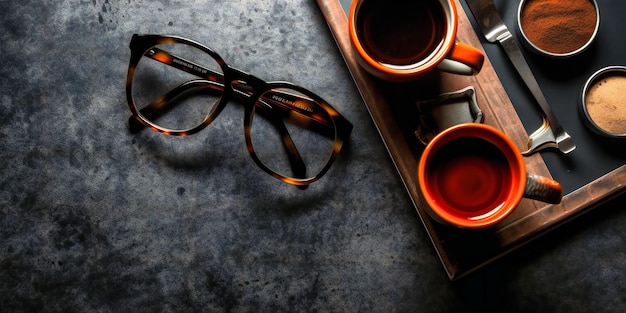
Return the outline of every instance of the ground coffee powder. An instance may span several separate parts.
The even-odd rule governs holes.
[[[559,54],[563,54],[575,51],[585,45],[591,38],[595,30],[597,17],[595,5],[589,0],[531,0],[526,2],[520,15],[520,21],[522,29],[527,38],[539,48],[548,52]]]

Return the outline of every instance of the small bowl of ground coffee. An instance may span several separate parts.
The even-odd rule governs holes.
[[[598,31],[600,22],[599,10],[595,0],[522,0],[519,5],[517,15],[517,26],[526,47],[539,54],[555,58],[565,58],[580,54],[590,46],[594,40]]]
[[[626,139],[626,66],[608,66],[597,71],[589,78],[583,88],[582,93],[581,104],[579,107],[579,112],[582,120],[588,127],[596,133],[606,137]]]

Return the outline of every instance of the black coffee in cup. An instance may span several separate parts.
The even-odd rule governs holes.
[[[360,8],[356,21],[357,27],[360,31],[358,35],[368,53],[379,62],[387,64],[400,66],[414,64],[428,57],[441,44],[446,32],[446,17],[439,1],[418,1],[414,0],[408,1],[389,0],[387,1],[366,1]]]

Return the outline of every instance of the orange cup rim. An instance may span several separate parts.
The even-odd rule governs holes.
[[[454,126],[443,131],[433,138],[423,152],[418,165],[418,181],[422,196],[431,211],[447,223],[463,228],[482,228],[494,225],[505,218],[517,207],[523,196],[525,189],[527,175],[524,161],[517,147],[511,139],[499,130],[489,125],[472,123],[467,123]],[[485,135],[489,136],[489,141],[503,151],[511,166],[513,174],[513,185],[506,202],[506,205],[495,213],[484,218],[473,220],[466,217],[461,217],[446,210],[438,206],[436,201],[431,194],[426,179],[426,169],[434,152],[446,143],[456,138],[469,137],[477,137],[484,138]]]
[[[450,52],[455,44],[458,25],[457,7],[453,1],[438,1],[442,3],[448,3],[451,11],[450,17],[452,21],[448,20],[447,31],[440,49],[428,62],[415,67],[405,66],[401,69],[388,67],[377,61],[368,54],[358,38],[355,22],[355,13],[357,6],[364,2],[355,0],[351,4],[348,21],[350,40],[357,53],[366,64],[377,71],[386,75],[399,76],[415,76],[422,73],[427,72],[435,68]]]

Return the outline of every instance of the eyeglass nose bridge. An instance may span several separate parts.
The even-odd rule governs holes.
[[[269,84],[265,81],[255,76],[241,70],[227,66],[227,67],[224,71],[224,76],[226,84],[230,85],[234,95],[235,100],[243,101],[257,97],[269,88]]]

